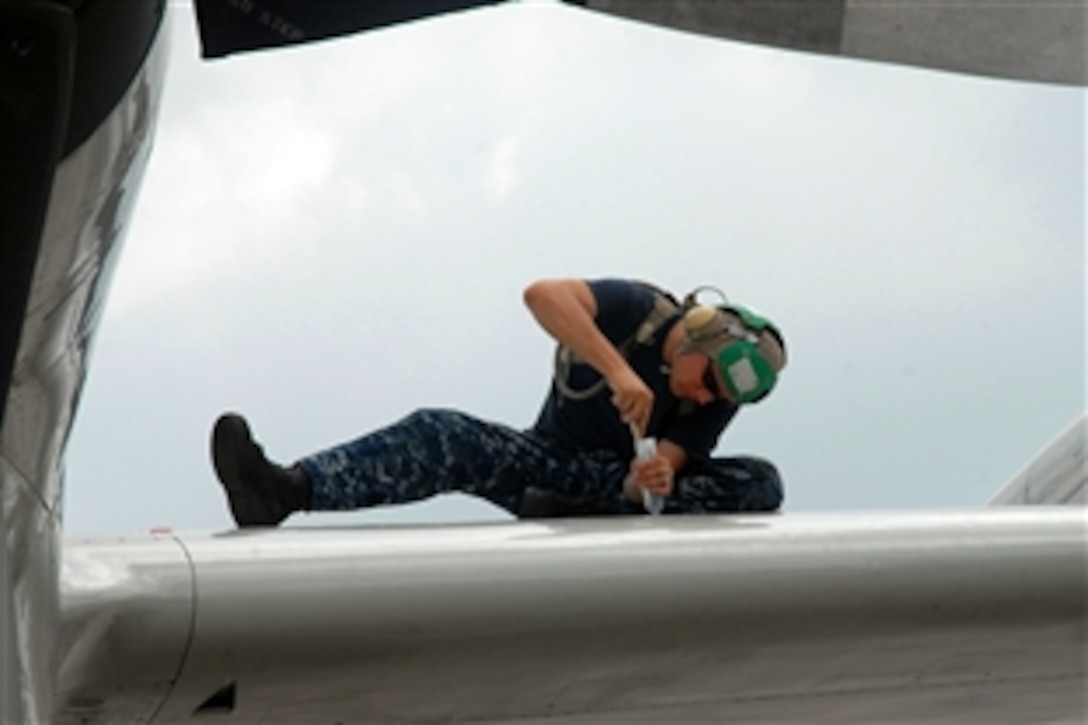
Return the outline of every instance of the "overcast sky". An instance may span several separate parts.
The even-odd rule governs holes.
[[[67,461],[66,533],[76,535],[133,534],[158,526],[217,531],[233,525],[208,461],[208,428],[222,410],[244,411],[271,457],[286,462],[388,423],[421,406],[450,406],[522,428],[532,423],[547,388],[552,344],[521,305],[522,287],[541,276],[629,276],[651,279],[680,293],[707,282],[774,319],[786,334],[792,359],[773,397],[739,415],[720,442],[718,454],[757,453],[779,464],[787,487],[786,511],[973,507],[982,503],[1085,408],[1085,90],[1003,81],[766,49],[637,25],[566,7],[522,2],[287,50],[201,62],[190,6],[171,6],[171,57],[156,144],[99,334]],[[498,510],[460,496],[392,514],[432,520],[496,519]],[[315,525],[374,520],[359,514],[295,516],[291,524]]]

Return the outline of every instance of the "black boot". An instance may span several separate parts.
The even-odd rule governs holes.
[[[288,468],[267,461],[260,444],[255,443],[245,419],[237,414],[229,413],[220,417],[214,425],[211,441],[211,451],[214,469],[226,492],[233,517],[239,527],[276,526],[294,511],[310,509],[311,488],[303,472],[296,465]]]
[[[578,516],[603,516],[616,513],[608,508],[604,502],[592,498],[567,496],[548,490],[531,486],[524,489],[518,513],[518,519],[571,517]]]

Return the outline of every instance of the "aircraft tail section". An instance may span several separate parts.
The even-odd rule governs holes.
[[[1040,454],[991,498],[987,506],[1055,505],[1084,506],[1088,503],[1087,485],[1088,481],[1088,462],[1085,457],[1088,444],[1088,414],[1083,414],[1044,449]]]

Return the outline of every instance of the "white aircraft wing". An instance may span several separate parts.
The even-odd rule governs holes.
[[[891,721],[1082,721],[1085,717],[1085,509],[1032,507],[942,513],[631,518],[390,529],[277,530],[65,546],[58,722],[178,722],[218,712],[239,723],[460,722]]]
[[[1042,453],[995,494],[988,505],[993,506],[1024,505],[1062,505],[1085,506],[1088,502],[1088,422],[1088,415],[1082,415],[1047,446]]]

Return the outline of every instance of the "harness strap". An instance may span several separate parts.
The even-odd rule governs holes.
[[[617,350],[627,360],[638,345],[648,345],[664,323],[681,309],[679,304],[671,294],[649,283],[641,283],[654,290],[656,294],[653,308],[631,336],[617,346]],[[555,353],[553,378],[560,397],[560,405],[564,399],[580,401],[596,395],[608,383],[603,377],[591,386],[578,391],[571,387],[568,381],[571,365],[582,362],[574,352],[564,345],[557,345]]]

